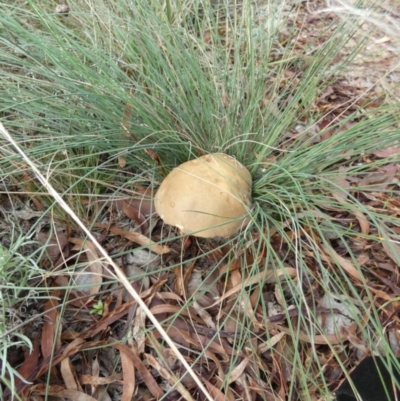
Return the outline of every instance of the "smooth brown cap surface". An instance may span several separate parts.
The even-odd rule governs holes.
[[[165,223],[178,227],[182,234],[209,238],[218,236],[227,238],[232,236],[243,226],[248,222],[248,210],[251,205],[251,193],[252,179],[248,170],[240,163],[230,156],[220,153],[204,155],[199,158],[186,162],[175,168],[171,172],[163,181],[155,197],[155,209]]]

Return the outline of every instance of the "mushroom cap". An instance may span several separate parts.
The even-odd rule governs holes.
[[[165,223],[178,227],[182,234],[209,238],[218,236],[227,238],[232,236],[243,226],[248,222],[248,210],[251,205],[251,193],[252,179],[250,173],[243,165],[233,158],[225,154],[217,153],[207,155],[188,161],[173,169],[163,181],[155,196],[154,206],[157,212]]]

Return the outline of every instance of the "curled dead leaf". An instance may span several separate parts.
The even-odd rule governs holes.
[[[149,248],[153,252],[160,255],[165,254],[170,252],[170,248],[167,246],[160,245],[154,242],[149,238],[139,233],[124,230],[117,227],[109,227],[108,225],[100,223],[95,223],[96,227],[107,229],[113,234],[120,235],[125,238],[144,247]]]
[[[69,356],[61,361],[61,365],[60,369],[66,388],[69,389],[75,390],[82,391],[82,389],[77,379],[75,370],[71,363]]]

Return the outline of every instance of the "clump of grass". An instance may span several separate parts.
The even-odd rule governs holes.
[[[287,400],[299,391],[305,401],[315,394],[326,398],[331,390],[326,374],[326,360],[333,356],[344,369],[348,355],[355,352],[345,335],[336,344],[328,336],[320,346],[312,340],[325,334],[319,311],[321,299],[327,294],[356,303],[356,307],[349,311],[365,348],[370,353],[395,355],[382,329],[382,308],[375,300],[374,262],[362,263],[364,250],[388,244],[392,248],[398,239],[399,220],[386,207],[374,208],[366,201],[377,189],[364,185],[361,179],[389,164],[391,160],[375,158],[373,153],[397,143],[399,132],[394,105],[356,107],[358,99],[352,99],[326,124],[322,124],[329,114],[315,106],[320,96],[337,81],[362,49],[369,35],[356,36],[364,21],[351,17],[331,20],[319,38],[302,43],[299,22],[305,23],[306,11],[299,5],[275,2],[260,4],[245,2],[235,9],[224,2],[120,2],[112,5],[102,1],[91,4],[73,0],[69,17],[55,15],[52,3],[30,1],[28,6],[8,6],[1,17],[1,62],[2,119],[18,144],[81,218],[91,225],[93,217],[82,201],[132,193],[135,185],[156,186],[167,172],[178,164],[203,153],[222,151],[234,156],[249,168],[254,178],[252,226],[242,235],[228,242],[238,255],[244,248],[261,257],[242,260],[241,275],[244,285],[231,309],[222,321],[235,320],[239,334],[229,341],[232,348],[258,355],[254,341],[254,321],[242,311],[249,295],[256,294],[251,304],[247,304],[258,321],[270,322],[268,296],[274,293],[284,315],[288,331],[279,346],[269,352],[288,366]],[[12,145],[3,140],[0,168],[8,189],[17,188],[53,210],[60,221],[66,215],[36,181],[32,171],[22,162]],[[265,322],[264,331],[255,333],[260,342],[269,342],[282,328]],[[256,284],[244,284],[271,270],[281,278],[271,283],[268,274]],[[342,54],[343,46],[354,36],[358,42],[351,54]],[[390,183],[385,188],[387,203],[399,193]],[[260,374],[260,386],[267,382],[272,390],[276,385]],[[226,390],[229,386],[229,371],[220,387]],[[351,184],[343,190],[340,179]],[[122,168],[120,158],[126,159],[127,167]],[[362,228],[363,220],[369,222],[369,229]],[[376,7],[366,1],[360,7]],[[232,358],[230,372],[238,363]],[[182,311],[195,301],[191,297]],[[156,164],[154,153],[161,163],[162,169]]]
[[[8,248],[0,244],[0,338],[1,370],[0,379],[1,383],[11,390],[12,394],[16,394],[15,382],[17,378],[24,381],[23,377],[19,374],[15,366],[9,362],[9,354],[18,348],[32,350],[33,346],[30,336],[18,329],[26,316],[26,310],[34,303],[41,298],[37,289],[32,287],[32,282],[42,280],[44,272],[38,265],[38,257],[35,253],[37,246],[29,239],[33,234],[23,235],[20,229],[4,216],[4,222],[8,221],[7,232],[3,224],[1,228],[2,234],[2,242],[9,237],[10,246]],[[0,386],[0,394],[3,398],[3,388]],[[28,254],[20,254],[23,248]]]

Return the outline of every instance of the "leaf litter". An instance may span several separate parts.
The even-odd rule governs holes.
[[[299,281],[298,273],[289,255],[284,256],[287,265],[277,270],[268,269],[265,251],[257,255],[258,273],[247,278],[242,270],[254,258],[249,251],[232,259],[232,246],[212,241],[197,241],[184,239],[167,240],[169,252],[156,253],[149,243],[119,259],[121,266],[132,278],[142,298],[176,344],[186,351],[186,357],[214,399],[245,399],[254,397],[264,399],[287,399],[288,383],[295,367],[292,362],[295,349],[292,338],[292,327],[307,310],[296,305],[282,291],[280,285],[285,280]],[[99,256],[89,241],[63,235],[62,240],[50,237],[51,252],[47,252],[47,260],[58,266],[54,272],[54,280],[62,285],[61,277],[74,283],[66,298],[62,291],[56,290],[46,305],[40,337],[34,338],[34,348],[19,368],[19,374],[31,384],[18,380],[15,384],[24,399],[41,399],[45,393],[61,399],[97,400],[102,399],[159,399],[168,392],[168,399],[195,399],[200,395],[195,384],[186,374],[180,363],[169,350],[133,300],[119,295],[107,282],[108,276]],[[357,262],[349,259],[340,245],[320,244],[320,255],[330,270],[340,266],[355,285],[363,278],[355,264],[378,267],[377,277],[364,277],[375,296],[374,302],[381,304],[381,324],[397,320],[396,313],[400,306],[393,298],[400,294],[400,285],[396,267],[399,256],[398,245],[391,241],[390,227],[381,226],[378,236],[382,238],[381,247],[354,239],[354,250],[358,250]],[[337,300],[324,293],[315,311],[320,326],[312,332],[304,326],[296,332],[296,339],[305,350],[320,349],[320,357],[326,367],[324,374],[331,382],[333,391],[345,376],[328,351],[323,349],[326,345],[351,348],[360,358],[368,352],[354,322],[356,302],[350,298]],[[388,193],[367,192],[363,203],[368,207],[381,208],[386,213],[399,212],[398,200],[390,198]],[[125,233],[130,231],[108,230],[107,241],[111,253],[117,247],[128,249],[138,243]],[[276,312],[270,311],[268,320],[264,322],[259,300],[260,295],[268,297],[271,305],[281,305]],[[370,229],[363,225],[364,214],[353,213],[349,220],[358,225],[361,239]],[[91,307],[101,298],[105,306],[102,316],[90,314]],[[160,231],[160,222],[149,235],[154,235],[154,244],[171,234]],[[387,332],[393,348],[398,350],[398,331],[395,327]],[[281,249],[286,239],[276,233],[271,238]],[[75,261],[82,267],[71,272],[64,268]],[[59,310],[63,298],[69,300],[62,316]],[[142,271],[149,279],[146,284],[138,278]],[[248,344],[240,347],[236,340],[240,336]],[[124,346],[120,341],[129,333],[130,340]],[[257,350],[258,360],[247,352],[251,349]],[[335,210],[324,210],[327,215],[334,217]],[[163,268],[169,264],[177,265],[173,270]],[[343,190],[352,192],[348,184],[343,184]],[[319,389],[310,387],[317,399]],[[64,267],[58,265],[62,252]],[[49,386],[43,383],[44,377],[49,377]],[[135,222],[139,231],[142,219]],[[260,282],[265,282],[264,288],[256,287]],[[128,270],[129,264],[140,270]],[[107,223],[97,228],[106,229]],[[347,196],[338,196],[344,202]],[[360,315],[360,321],[369,319]],[[203,255],[193,260],[193,255]],[[224,379],[227,384],[221,389]],[[335,184],[341,187],[339,179]]]

